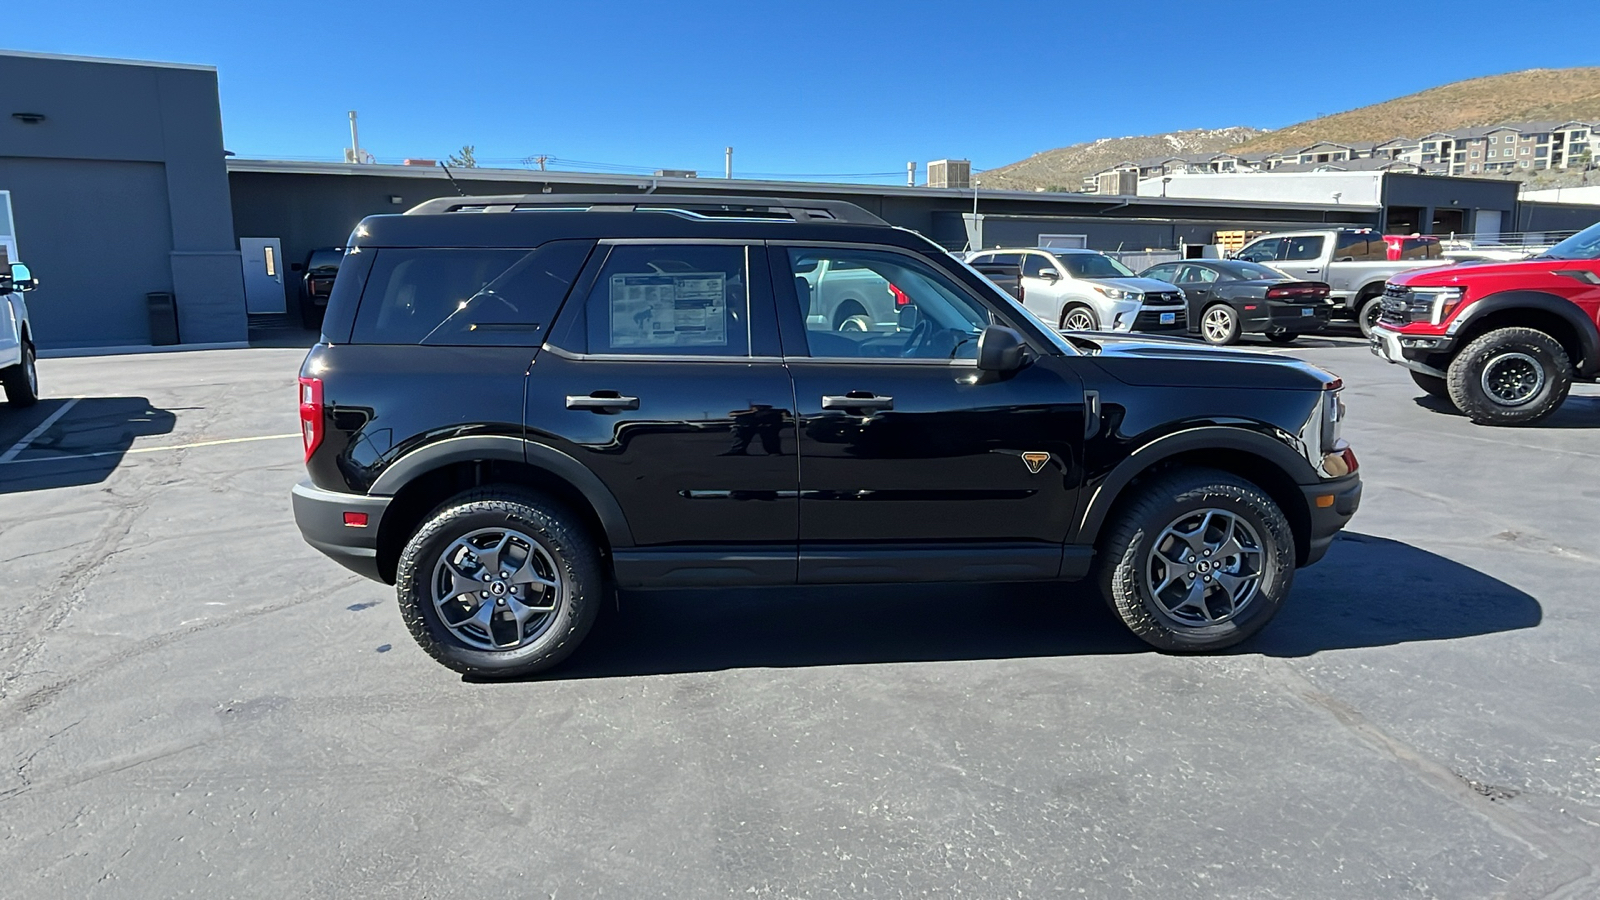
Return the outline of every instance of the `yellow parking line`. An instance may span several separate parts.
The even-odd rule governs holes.
[[[299,432],[294,433],[201,441],[175,445],[131,448],[126,450],[117,450],[68,455],[40,457],[28,459],[0,459],[0,465],[52,461],[63,461],[129,454],[163,452],[203,447],[303,437]]]

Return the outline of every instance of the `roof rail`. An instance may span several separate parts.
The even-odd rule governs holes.
[[[884,220],[856,205],[845,201],[706,195],[538,194],[510,194],[442,198],[426,201],[406,211],[406,216],[472,212],[552,211],[631,212],[659,212],[706,220],[748,220],[810,222],[827,221],[851,224],[888,225]]]

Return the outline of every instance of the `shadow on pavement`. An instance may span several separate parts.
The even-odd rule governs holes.
[[[1132,635],[1108,610],[1089,583],[835,587],[624,593],[620,612],[608,611],[570,661],[546,677],[553,680],[712,671],[725,669],[1123,654],[1154,651]],[[1332,650],[1459,638],[1538,626],[1543,612],[1534,597],[1466,566],[1399,542],[1353,533],[1340,537],[1323,563],[1301,572],[1285,610],[1260,634],[1233,653],[1296,657]]]
[[[253,314],[248,317],[248,343],[253,348],[310,348],[318,342],[320,335],[318,331],[305,328],[295,314]]]
[[[1560,407],[1546,419],[1532,426],[1515,426],[1520,428],[1543,429],[1600,428],[1600,397],[1569,395]],[[1466,418],[1449,400],[1428,395],[1423,395],[1413,399],[1417,406],[1435,413],[1461,418]]]
[[[79,399],[64,416],[26,446],[15,458],[0,464],[0,495],[103,482],[118,466],[136,438],[172,433],[176,419],[174,411],[153,407],[147,399],[131,397],[88,397]],[[66,404],[67,400],[43,400],[30,411],[28,429],[48,418]],[[1,453],[13,445],[8,442],[0,446]]]

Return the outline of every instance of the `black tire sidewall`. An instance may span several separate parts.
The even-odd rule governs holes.
[[[1075,312],[1083,312],[1088,316],[1091,324],[1089,330],[1097,330],[1099,326],[1098,317],[1092,308],[1080,303],[1067,304],[1062,311],[1058,325],[1062,330],[1066,330],[1066,319]]]
[[[1448,369],[1447,388],[1449,397],[1459,410],[1478,424],[1515,426],[1534,424],[1549,416],[1564,402],[1572,383],[1572,366],[1564,350],[1554,338],[1536,329],[1515,327],[1491,331],[1471,341],[1451,362]],[[1544,371],[1544,384],[1531,400],[1515,406],[1504,406],[1491,399],[1482,386],[1482,373],[1495,358],[1509,352],[1523,353],[1533,358]]]
[[[464,674],[495,678],[529,675],[553,667],[566,658],[584,637],[597,614],[603,592],[597,551],[582,529],[573,526],[560,508],[514,494],[476,492],[448,502],[428,518],[404,548],[397,568],[396,595],[405,623],[420,646],[442,664]],[[562,595],[553,620],[533,642],[516,650],[488,651],[469,646],[451,633],[440,620],[431,598],[432,577],[441,554],[460,536],[482,528],[512,528],[539,542],[561,570]]]
[[[1373,333],[1373,329],[1376,323],[1376,316],[1381,310],[1381,302],[1380,295],[1371,295],[1362,301],[1356,311],[1355,319],[1362,337],[1370,339]],[[1369,311],[1372,315],[1373,321],[1369,322]]]
[[[30,342],[24,341],[21,346],[21,359],[19,363],[0,372],[4,393],[9,404],[16,407],[29,407],[35,405],[39,398],[38,390],[29,378],[30,367],[36,376],[37,357],[35,349]]]
[[[1263,628],[1278,612],[1292,587],[1296,556],[1293,534],[1283,513],[1266,493],[1253,485],[1227,473],[1195,469],[1184,475],[1155,482],[1125,513],[1104,550],[1107,564],[1101,584],[1110,606],[1138,636],[1159,649],[1180,652],[1203,652],[1226,648],[1247,639]],[[1186,514],[1205,507],[1222,509],[1245,518],[1262,541],[1264,571],[1255,595],[1240,615],[1220,624],[1196,627],[1180,624],[1170,619],[1146,587],[1144,575],[1156,539],[1169,524]]]

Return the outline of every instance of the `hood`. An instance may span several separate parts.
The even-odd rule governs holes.
[[[1179,288],[1169,283],[1149,278],[1137,277],[1119,277],[1117,278],[1101,278],[1083,279],[1090,282],[1129,291],[1137,291],[1141,293],[1162,292],[1176,292]]]
[[[1518,276],[1532,269],[1548,270],[1568,261],[1545,259],[1530,259],[1515,261],[1466,261],[1440,268],[1431,268],[1407,271],[1396,275],[1390,279],[1391,283],[1406,286],[1428,286],[1433,287],[1453,285],[1463,280],[1499,276]]]
[[[1121,381],[1135,386],[1310,390],[1321,390],[1338,378],[1296,359],[1271,354],[1211,346],[1192,339],[1096,333],[1087,338],[1099,346],[1097,350],[1087,352],[1106,372]]]

